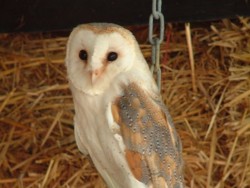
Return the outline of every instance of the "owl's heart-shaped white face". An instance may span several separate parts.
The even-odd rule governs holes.
[[[132,34],[128,33],[122,33],[117,30],[108,31],[104,29],[94,27],[84,27],[76,28],[71,34],[68,42],[67,51],[66,62],[69,79],[72,83],[74,87],[86,93],[93,94],[97,94],[101,93],[111,84],[115,77],[123,72],[125,72],[131,68],[134,62],[135,54],[135,49],[134,40]]]

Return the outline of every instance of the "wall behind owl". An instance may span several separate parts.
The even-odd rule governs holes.
[[[127,1],[111,0],[104,1],[96,0],[87,1],[77,0],[73,1],[67,0],[5,0],[0,0],[0,32],[47,31],[69,29],[80,23],[93,22],[112,22],[124,25],[144,24],[148,23],[148,18],[151,12],[152,0],[125,0]],[[209,0],[211,1],[203,0],[199,1],[195,0],[167,0],[163,2],[163,13],[167,22],[205,21],[226,18],[234,18],[238,16],[250,16],[250,2],[246,0]]]

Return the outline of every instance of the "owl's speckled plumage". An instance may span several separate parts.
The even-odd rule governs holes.
[[[74,101],[75,111],[75,132],[76,142],[80,151],[85,154],[89,154],[98,170],[110,188],[145,188],[149,187],[158,188],[180,188],[184,187],[182,172],[182,168],[181,143],[167,109],[161,100],[158,90],[146,62],[134,37],[129,31],[119,26],[112,24],[94,24],[79,25],[70,35],[67,48],[66,63],[69,81]],[[85,55],[83,60],[79,55],[80,50],[84,50]],[[109,58],[111,52],[116,54],[115,58]]]
[[[126,146],[125,155],[130,167],[130,168],[137,179],[145,184],[150,184],[150,180],[155,187],[164,187],[165,184],[169,187],[180,187],[178,182],[182,182],[182,176],[180,175],[182,172],[182,162],[179,156],[181,152],[181,147],[179,139],[174,129],[172,121],[166,108],[162,108],[157,104],[162,101],[155,102],[158,100],[148,96],[138,85],[132,83],[124,88],[124,93],[114,104],[115,106],[113,112],[117,110],[119,114],[119,119],[115,119],[120,126],[121,132],[125,146]]]

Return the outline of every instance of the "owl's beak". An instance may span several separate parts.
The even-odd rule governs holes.
[[[89,71],[92,83],[95,83],[98,78],[99,78],[103,71],[102,68],[98,68],[100,69],[97,69]]]

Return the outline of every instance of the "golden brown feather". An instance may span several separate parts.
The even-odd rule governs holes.
[[[170,117],[166,108],[163,108],[163,103],[157,99],[152,98],[149,94],[142,90],[139,86],[133,83],[123,88],[124,94],[115,100],[112,106],[112,111],[115,121],[120,127],[121,134],[126,148],[125,152],[127,161],[130,168],[136,179],[148,185],[152,185],[157,188],[176,187],[180,184],[182,184],[183,179],[182,174],[182,166],[181,151],[179,143],[179,139],[171,120],[167,118]]]

